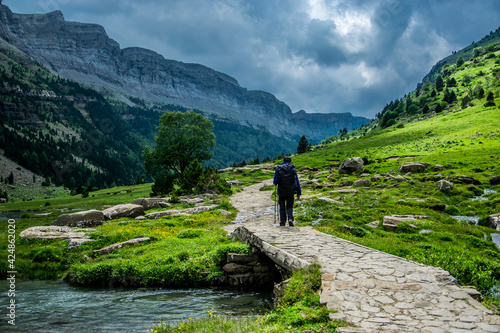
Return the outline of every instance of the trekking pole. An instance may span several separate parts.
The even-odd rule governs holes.
[[[274,224],[276,224],[277,218],[277,207],[278,203],[277,196],[277,185],[275,185],[275,189],[274,193],[275,199],[274,197],[275,201],[274,220]]]

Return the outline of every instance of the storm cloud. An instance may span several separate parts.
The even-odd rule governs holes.
[[[496,0],[469,1],[463,0],[421,0],[417,1],[401,0],[289,0],[214,0],[144,0],[140,2],[127,0],[3,0],[16,13],[45,13],[56,9],[62,11],[66,20],[100,24],[104,26],[109,36],[118,42],[122,48],[136,46],[152,49],[167,58],[185,62],[199,63],[232,76],[244,87],[254,90],[265,90],[275,95],[296,111],[303,109],[307,112],[346,112],[371,118],[389,102],[413,90],[437,61],[483,37],[500,26],[500,3]]]

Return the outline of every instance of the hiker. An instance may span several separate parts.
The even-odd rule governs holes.
[[[294,219],[293,214],[294,194],[297,194],[297,200],[300,200],[301,189],[296,170],[293,164],[291,164],[291,157],[286,156],[281,164],[276,169],[273,183],[278,186],[278,200],[280,208],[280,226],[285,226],[288,220],[289,226],[293,226]]]

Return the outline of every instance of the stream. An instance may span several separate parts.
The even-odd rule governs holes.
[[[67,332],[77,333],[96,332],[144,332],[162,323],[173,323],[206,316],[208,311],[235,316],[245,315],[265,310],[271,300],[271,292],[204,289],[189,289],[127,288],[110,289],[78,287],[72,286],[60,281],[50,281],[31,280],[27,281],[16,281],[16,315],[15,326],[8,324],[7,309],[10,298],[6,297],[10,285],[5,281],[0,281],[0,332],[62,333]]]

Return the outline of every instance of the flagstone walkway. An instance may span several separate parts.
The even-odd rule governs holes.
[[[265,253],[278,264],[289,269],[296,269],[312,263],[320,263],[322,275],[321,302],[337,312],[330,315],[331,319],[341,319],[355,326],[338,328],[339,333],[358,332],[411,332],[450,333],[472,332],[476,333],[491,332],[500,332],[500,316],[495,315],[472,297],[478,296],[476,289],[460,287],[449,273],[440,268],[424,265],[362,246],[342,239],[319,232],[310,227],[280,227],[275,220],[274,206],[270,191],[259,191],[263,186],[272,185],[272,180],[246,188],[232,197],[231,202],[240,211],[234,223],[225,228],[235,237],[249,242]]]

